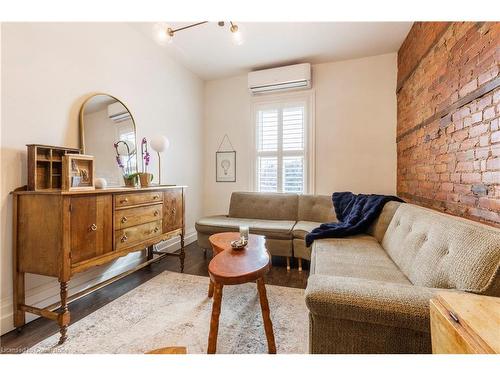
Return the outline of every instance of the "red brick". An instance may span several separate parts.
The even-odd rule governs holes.
[[[484,172],[483,175],[483,182],[489,184],[500,184],[500,172],[495,171],[493,172]]]
[[[474,170],[473,162],[471,161],[467,161],[469,162],[458,162],[456,167],[456,171],[458,172],[462,172],[464,171],[469,172]]]
[[[471,127],[469,130],[469,136],[471,137],[475,137],[481,135],[485,133],[489,130],[489,123],[484,123],[479,125]]]
[[[499,72],[498,66],[493,66],[491,69],[484,73],[478,76],[478,85],[481,85],[491,80],[497,76]]]
[[[491,170],[499,170],[500,168],[500,157],[495,158],[489,159],[486,162],[486,169]]]
[[[483,112],[483,119],[486,120],[493,119],[495,116],[496,115],[495,111],[495,107],[487,107]]]
[[[482,121],[482,111],[474,113],[473,113],[471,117],[472,124],[474,124]]]
[[[500,131],[496,131],[491,133],[491,143],[499,143],[500,141]]]
[[[475,151],[475,158],[478,159],[484,159],[489,157],[490,153],[490,148],[488,147],[482,147],[480,148],[476,148]]]
[[[464,85],[459,91],[459,96],[462,97],[466,96],[468,94],[477,89],[478,86],[477,79],[473,79],[473,80]]]
[[[461,161],[474,160],[474,150],[467,150],[469,151],[458,152],[456,155],[456,159],[457,161]]]
[[[499,76],[500,51],[498,47],[500,40],[500,27],[498,22],[451,22],[437,34],[439,23],[417,23],[412,28],[398,53],[397,134],[407,134],[397,141],[398,163],[397,191],[409,201],[418,204],[500,226],[500,211],[494,200],[500,199],[500,179],[498,165],[500,154],[500,89],[496,89],[415,131],[411,131],[416,125],[427,122],[435,113],[448,110],[461,98]],[[403,80],[401,74],[414,71]]]
[[[500,199],[497,199],[485,197],[481,197],[480,199],[479,197],[479,206],[486,209],[500,212]]]
[[[462,173],[461,180],[461,182],[466,184],[475,183],[481,182],[481,173],[474,172],[472,173]]]

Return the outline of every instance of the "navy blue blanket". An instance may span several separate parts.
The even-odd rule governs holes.
[[[314,229],[305,238],[306,246],[309,247],[314,240],[325,238],[336,238],[349,236],[366,232],[371,223],[378,217],[384,206],[389,201],[405,202],[398,197],[392,196],[369,194],[354,194],[350,192],[337,192],[332,194],[332,199],[337,218],[339,222],[325,223]]]

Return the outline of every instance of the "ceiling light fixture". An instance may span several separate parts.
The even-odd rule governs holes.
[[[235,45],[239,45],[243,44],[243,39],[240,31],[238,26],[232,22],[230,21],[231,27],[230,25],[230,30],[232,34],[233,43],[237,44]]]
[[[208,23],[208,21],[204,21],[192,24],[182,27],[176,29],[170,28],[167,24],[162,22],[156,23],[153,27],[153,37],[159,44],[164,45],[171,43],[175,33],[184,30],[198,26]],[[243,41],[240,30],[236,24],[229,20],[230,25],[230,29],[232,36],[233,42],[237,45],[241,45]],[[218,26],[222,27],[226,26],[224,21],[219,21]]]

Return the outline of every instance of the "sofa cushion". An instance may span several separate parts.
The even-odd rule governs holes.
[[[238,218],[244,218],[268,220],[285,220],[296,221],[297,217],[298,203],[298,194],[270,193],[240,192],[233,192],[231,196],[229,212],[229,217]]]
[[[397,210],[383,238],[382,245],[389,255],[410,280],[413,284],[427,287],[457,289],[465,291],[495,295],[500,295],[497,273],[500,265],[500,229],[495,228],[465,219],[459,218],[410,204],[402,204]]]
[[[306,291],[306,304],[312,314],[331,318],[331,324],[335,324],[335,319],[341,319],[345,321],[351,321],[364,322],[378,325],[391,326],[425,332],[429,332],[430,327],[429,316],[429,300],[435,296],[436,289],[373,280],[369,280],[350,277],[311,275],[308,280]],[[370,331],[363,333],[370,336]],[[344,334],[349,335],[350,331]]]
[[[321,224],[320,222],[306,221],[299,221],[294,225],[292,233],[294,238],[297,238],[304,239],[306,235],[314,229],[320,226]]]
[[[339,277],[349,277],[394,283],[405,284],[411,284],[407,278],[390,258],[375,238],[371,236],[363,234],[344,238],[326,239],[316,240],[312,246],[311,274],[336,276]]]
[[[396,211],[402,203],[394,201],[388,201],[384,206],[380,214],[376,220],[370,226],[367,231],[367,233],[373,236],[377,239],[379,243],[381,243],[388,227]]]
[[[279,239],[292,239],[292,229],[295,223],[294,221],[278,220],[264,220],[240,218],[234,218],[223,215],[216,215],[202,218],[196,222],[195,226],[197,231],[204,233],[211,234],[227,231],[239,231],[239,225],[248,225],[251,233],[263,235]]]
[[[298,221],[307,221],[323,223],[332,222],[337,221],[335,212],[333,206],[332,197],[324,195],[299,195],[298,200]]]

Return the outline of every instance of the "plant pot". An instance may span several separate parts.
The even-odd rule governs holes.
[[[137,175],[132,175],[134,176],[123,176],[124,182],[126,187],[136,187],[138,183]]]
[[[139,176],[141,187],[150,187],[153,179],[153,174],[149,173],[140,173]]]

